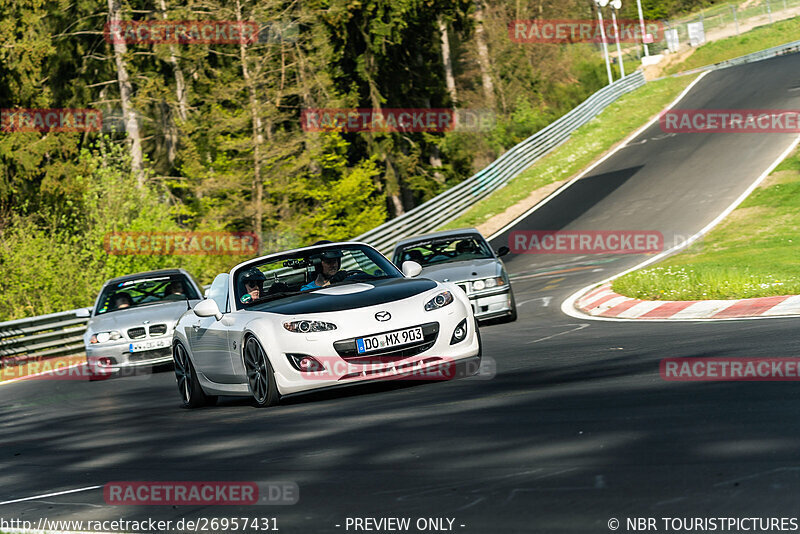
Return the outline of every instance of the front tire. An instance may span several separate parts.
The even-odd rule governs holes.
[[[244,349],[244,362],[253,403],[257,407],[267,407],[277,405],[280,400],[280,396],[275,379],[273,370],[265,352],[255,337],[252,336],[247,339]]]
[[[182,402],[182,407],[190,409],[215,404],[218,397],[205,394],[200,384],[195,370],[187,352],[181,343],[176,343],[173,348],[173,358],[175,366],[175,373]]]

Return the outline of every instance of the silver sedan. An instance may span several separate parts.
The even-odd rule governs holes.
[[[84,338],[90,381],[122,374],[140,367],[147,367],[172,361],[171,340],[175,325],[182,314],[201,300],[201,288],[188,272],[182,269],[167,269],[133,274],[108,280],[103,286],[93,309],[80,310],[78,316],[91,317]]]
[[[512,288],[504,264],[500,258],[509,253],[509,249],[503,246],[495,252],[476,228],[467,228],[433,233],[404,239],[396,244],[392,256],[395,265],[399,265],[406,261],[413,261],[423,266],[419,276],[442,282],[453,282],[465,292],[470,301],[475,316],[478,320],[501,319],[509,322],[517,320],[516,305]]]

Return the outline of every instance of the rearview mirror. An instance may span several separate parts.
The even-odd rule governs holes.
[[[91,309],[89,308],[81,308],[76,310],[75,315],[78,318],[89,318],[91,315]]]
[[[210,317],[212,316],[216,318],[216,320],[221,320],[223,316],[218,307],[216,302],[211,299],[205,299],[197,304],[193,309],[194,313],[199,317]]]
[[[402,265],[402,271],[405,276],[411,278],[418,276],[422,270],[422,266],[416,262],[412,261],[405,261]]]
[[[507,255],[510,251],[510,249],[505,246],[501,246],[496,252],[496,256],[501,257]]]

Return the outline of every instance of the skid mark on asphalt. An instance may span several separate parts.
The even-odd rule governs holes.
[[[542,292],[543,291],[551,290],[555,288],[559,285],[559,283],[566,279],[565,277],[561,277],[554,280],[551,280],[546,286],[542,288]]]

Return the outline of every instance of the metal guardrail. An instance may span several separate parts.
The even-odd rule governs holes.
[[[567,140],[574,131],[588,122],[621,96],[645,84],[645,78],[640,70],[598,91],[571,111],[506,152],[478,173],[419,206],[392,220],[359,236],[355,240],[367,242],[385,253],[389,253],[396,242],[403,238],[431,231],[461,215],[464,211],[502,187],[546,154]]]
[[[68,311],[0,323],[0,368],[10,365],[18,365],[30,361],[77,354],[84,352],[83,337],[88,319],[76,317],[77,309]]]
[[[619,97],[645,84],[642,72],[636,72],[595,93],[573,110],[505,153],[487,167],[470,178],[410,211],[356,238],[372,244],[386,254],[390,251],[395,242],[403,238],[430,231],[455,218],[464,211],[503,186],[547,153],[568,139],[572,132],[588,122]],[[82,338],[88,319],[76,317],[77,310],[61,312],[0,323],[0,367],[55,357],[82,353],[84,349]],[[800,51],[800,40],[690,71],[686,73],[724,68]]]

